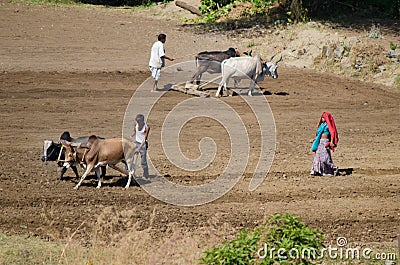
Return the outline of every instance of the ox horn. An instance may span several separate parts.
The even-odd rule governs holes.
[[[272,57],[271,55],[270,61],[272,61],[276,55],[275,53]]]
[[[278,64],[281,60],[282,62],[283,57],[282,59],[282,55],[281,54],[280,59],[275,63]]]
[[[70,142],[62,139],[63,140],[60,140],[61,143],[65,145],[69,145],[73,147],[79,147],[77,148],[81,147],[81,143]]]

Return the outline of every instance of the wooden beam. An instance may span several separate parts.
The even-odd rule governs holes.
[[[199,9],[186,3],[182,1],[175,1],[175,5],[184,9],[187,10],[193,14],[195,14],[199,16],[203,16],[203,15]]]
[[[201,97],[210,97],[210,94],[207,92],[197,90],[193,88],[189,88],[185,87],[185,84],[180,84],[178,85],[174,85],[169,89],[172,90],[180,92],[187,94],[193,95]]]

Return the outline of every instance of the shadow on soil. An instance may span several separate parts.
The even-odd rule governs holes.
[[[106,176],[101,178],[101,183],[102,187],[124,187],[127,183],[128,177],[123,176],[119,175],[108,175]],[[91,175],[87,176],[81,186],[90,187],[94,187],[94,189],[97,185],[97,178],[96,176],[91,174]],[[68,177],[63,177],[62,181],[71,182],[75,184],[79,183],[79,178],[66,176]],[[139,185],[133,178],[130,186],[139,186]]]
[[[339,172],[340,176],[345,176],[350,175],[352,174],[354,169],[352,168],[345,168],[343,169],[339,169]]]
[[[372,8],[365,9],[354,7],[348,7],[347,9],[334,13],[330,11],[320,12],[315,15],[315,12],[308,15],[307,20],[331,25],[332,29],[338,28],[367,32],[371,30],[372,24],[377,26],[383,31],[381,33],[400,34],[400,21],[390,14],[380,11],[376,11]],[[212,33],[223,33],[231,37],[239,36],[246,37],[254,37],[265,36],[268,30],[272,30],[279,29],[287,23],[288,19],[286,14],[282,14],[273,19],[267,17],[269,15],[257,15],[250,18],[245,17],[234,19],[229,19],[219,22],[209,23],[183,24],[182,27],[194,30],[197,34]],[[265,23],[270,19],[271,23]]]

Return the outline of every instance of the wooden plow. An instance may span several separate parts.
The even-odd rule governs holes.
[[[212,79],[213,80],[202,82],[200,85],[196,85],[189,82],[177,84],[172,86],[170,90],[178,91],[183,93],[201,97],[209,97],[212,95],[207,91],[202,91],[203,88],[209,84],[212,83],[218,79],[222,77],[220,76],[217,77]]]

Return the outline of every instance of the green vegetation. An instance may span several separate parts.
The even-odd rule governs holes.
[[[304,265],[313,264],[313,260],[317,259],[319,250],[323,247],[322,241],[323,237],[319,231],[307,227],[305,223],[300,221],[299,217],[286,214],[274,214],[267,219],[265,226],[251,230],[242,230],[235,239],[225,242],[221,245],[204,252],[202,257],[199,263],[206,264],[264,264],[269,265],[277,263],[289,265],[294,264],[300,264]],[[284,255],[279,255],[275,252],[271,252],[272,249],[283,249],[287,251]],[[315,256],[311,255],[300,255],[307,250],[315,250]],[[292,259],[293,256],[288,254],[289,250],[301,254]]]
[[[211,23],[215,22],[218,18],[226,16],[234,5],[235,5],[235,3],[231,3],[221,7],[217,7],[220,6],[215,2],[212,0],[202,0],[202,4],[199,8],[201,12],[205,15],[203,20],[205,21],[203,22],[211,22]]]
[[[251,48],[255,46],[254,40],[251,40],[247,45],[246,47],[249,48]]]
[[[382,34],[380,29],[378,25],[373,24],[370,30],[367,34],[367,37],[372,38],[382,38]]]
[[[352,0],[335,1],[327,0],[316,1],[310,0],[285,0],[277,2],[276,0],[202,0],[200,9],[205,16],[204,22],[214,22],[218,19],[225,16],[237,5],[241,2],[246,3],[251,3],[252,7],[247,9],[244,15],[261,15],[265,17],[270,16],[272,11],[273,22],[278,17],[290,23],[298,21],[305,21],[309,18],[321,18],[325,20],[329,18],[335,18],[341,21],[343,17],[353,18],[356,16],[362,18],[400,18],[400,0],[381,0],[383,1],[373,0],[362,1]],[[277,11],[279,16],[275,16]]]
[[[258,243],[260,239],[262,233],[261,229],[256,228],[253,231],[243,230],[239,233],[236,239],[226,242],[225,242],[220,246],[205,252],[203,257],[200,261],[204,264],[253,264],[256,260],[256,254],[258,250]]]
[[[173,227],[169,236],[162,238],[152,238],[152,233],[158,231],[152,227],[141,231],[138,223],[128,229],[119,230],[121,226],[129,223],[131,215],[124,212],[122,217],[108,217],[113,212],[107,212],[99,216],[93,230],[92,238],[89,244],[82,245],[81,239],[73,239],[75,232],[67,239],[51,242],[35,236],[23,235],[7,236],[0,233],[0,264],[27,265],[37,264],[58,265],[82,264],[89,265],[152,264],[169,264],[173,261],[177,264],[192,264],[199,256],[199,246],[204,246],[204,232],[207,232],[206,245],[217,244],[221,236],[229,235],[232,229],[228,227],[220,227],[220,231],[215,234],[209,235],[210,227],[192,234]],[[282,254],[289,256],[296,252],[301,253],[309,249],[315,249],[318,255],[322,247],[322,235],[318,231],[309,228],[295,216],[276,214],[268,218],[265,226],[249,230],[243,230],[239,232],[236,238],[204,252],[203,257],[199,261],[204,264],[280,264],[284,265],[305,264],[312,264],[316,260],[311,258],[301,259],[278,259],[278,249],[295,250],[290,254],[286,252]],[[370,260],[361,256],[357,259],[328,258],[325,253],[324,260],[318,260],[318,264],[335,265],[339,264],[354,265],[383,265],[383,260],[374,258],[374,253],[386,253],[385,257],[390,261],[398,261],[396,248],[376,248],[372,246],[366,246],[374,248]],[[270,252],[274,248],[274,258],[269,258]]]
[[[260,14],[263,15],[267,14],[270,6],[276,1],[274,0],[237,0],[239,1],[231,0],[201,0],[201,6],[199,7],[200,11],[204,14],[204,22],[214,22],[219,18],[227,16],[231,10],[237,6],[240,2],[247,3],[251,3],[253,7],[245,9],[242,15],[247,16],[252,16]]]
[[[231,0],[202,0],[201,3],[200,10],[204,13],[206,14],[219,9],[223,8],[227,6],[234,5],[239,2],[248,2],[253,4],[255,8],[267,8],[272,5],[271,4],[275,2],[277,0],[243,0],[239,1]]]
[[[299,21],[304,21],[321,18],[325,20],[332,17],[340,17],[339,21],[342,21],[343,16],[354,18],[354,16],[373,18],[400,18],[400,0],[369,0],[365,1],[349,0],[338,1],[324,0],[317,1],[311,0],[283,0],[279,1],[275,0],[201,0],[201,5],[199,9],[204,15],[203,19],[194,22],[216,22],[219,18],[227,16],[233,9],[241,3],[249,3],[250,5],[242,12],[244,17],[255,19],[259,19],[259,16],[264,17],[263,21],[271,21],[271,19],[266,19],[267,17],[271,18],[273,22],[282,20],[291,23]],[[23,2],[32,5],[37,4],[56,5],[65,4],[69,5],[74,4],[86,4],[110,6],[122,6],[126,7],[147,6],[153,5],[157,2],[167,3],[173,0],[10,0],[17,2]]]
[[[228,16],[231,10],[236,7],[245,5],[245,8],[241,10],[241,17],[253,20],[258,20],[262,23],[265,23],[267,17],[271,16],[274,22],[281,23],[281,19],[290,23],[297,21],[307,21],[307,9],[302,6],[300,0],[284,1],[279,2],[275,0],[206,0],[202,0],[201,3],[200,10],[205,16],[203,20],[205,22],[214,22],[222,17]]]

